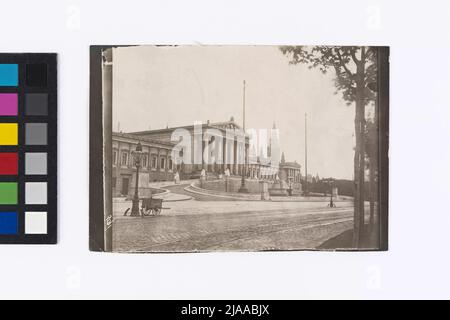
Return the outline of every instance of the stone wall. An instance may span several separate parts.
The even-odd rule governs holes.
[[[150,186],[150,183],[154,181],[156,177],[158,177],[158,181],[173,181],[174,174],[170,171],[166,172],[161,171],[158,176],[156,176],[156,171],[149,174],[148,172],[140,172],[139,177],[139,197],[149,197],[150,194],[160,192]],[[116,185],[112,189],[113,193],[113,197],[120,197],[127,196],[128,198],[134,196],[135,188],[135,184],[136,174],[129,170],[129,174],[122,174],[117,177],[115,176],[112,178],[116,180]],[[123,178],[128,179],[128,187],[126,188],[128,191],[126,195],[122,194],[122,188]]]
[[[199,187],[205,189],[218,191],[225,192],[237,193],[241,185],[241,178],[228,178],[227,183],[226,183],[225,179],[221,179],[210,181],[203,181],[199,183]],[[251,179],[246,179],[246,186],[250,193],[260,193],[261,189],[259,180]],[[268,181],[269,187],[273,184],[273,181]]]

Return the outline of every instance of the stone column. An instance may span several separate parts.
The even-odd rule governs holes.
[[[226,167],[226,148],[227,142],[226,138],[223,139],[222,154],[222,169],[223,173],[225,173]]]
[[[211,163],[210,164],[211,158],[211,151],[212,150],[208,149],[209,150],[206,157],[206,164],[207,172],[211,172],[213,171],[213,167]],[[206,143],[205,144],[205,150],[211,141],[211,137],[208,137],[208,139]]]
[[[270,198],[268,188],[268,182],[264,181],[261,181],[259,182],[260,184],[261,200],[269,200]]]
[[[161,166],[160,155],[161,151],[160,153],[160,148],[157,148],[157,158],[156,175],[156,179],[157,181],[160,180],[160,170]]]
[[[237,175],[238,172],[237,167],[237,158],[238,160],[237,153],[237,141],[235,138],[233,141],[234,157],[233,166],[232,164],[233,168],[233,174],[236,175]]]
[[[168,176],[169,162],[169,157],[168,152],[166,149],[165,164],[165,179],[168,180]]]

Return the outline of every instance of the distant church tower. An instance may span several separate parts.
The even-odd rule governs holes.
[[[284,152],[282,152],[281,159],[281,163],[284,164],[285,162],[285,156]]]
[[[277,165],[280,163],[280,159],[281,153],[279,139],[280,138],[275,124],[274,122],[273,129],[271,130],[270,137],[270,154],[271,164],[273,165]]]
[[[272,155],[272,132],[269,132],[269,142],[267,148],[267,157],[269,157],[269,159]],[[276,128],[276,124],[274,120],[273,125],[273,129],[275,130]]]

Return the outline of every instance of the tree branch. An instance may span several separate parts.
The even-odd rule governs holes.
[[[342,57],[339,51],[339,49],[336,49],[336,51],[339,61],[340,64],[349,76],[349,77],[353,79],[354,75],[351,72],[346,66],[342,59]]]
[[[357,59],[356,54],[355,55],[356,50],[352,50],[354,49],[350,50],[352,58],[355,63],[356,64],[358,65],[361,61]]]

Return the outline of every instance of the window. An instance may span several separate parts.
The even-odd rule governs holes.
[[[152,169],[156,169],[157,165],[157,157],[156,155],[152,155],[151,158],[151,167]]]
[[[147,167],[148,157],[147,155],[143,155],[142,157],[142,161],[141,164],[143,168]]]
[[[127,166],[128,164],[128,153],[126,152],[122,152],[121,165],[123,166]]]
[[[113,157],[112,162],[113,160],[113,165],[117,165],[117,152],[118,154],[117,150],[113,150]]]
[[[173,162],[171,157],[170,156],[168,161],[169,169],[169,170],[173,170]]]
[[[114,177],[112,179],[112,187],[115,188],[116,186],[117,179],[118,178]]]
[[[165,169],[165,164],[166,166],[165,159],[166,161],[165,157],[161,157],[160,160],[161,162],[161,166],[160,167],[162,170]]]

